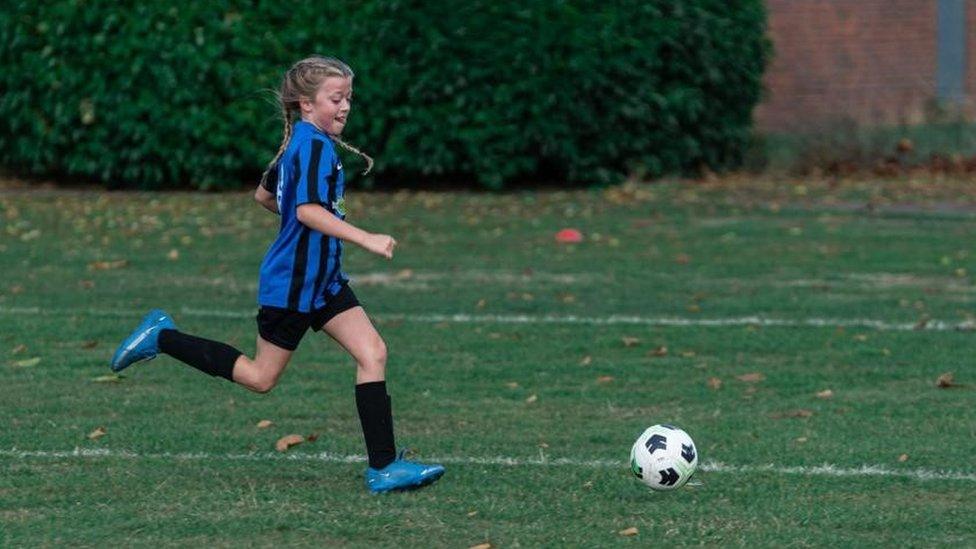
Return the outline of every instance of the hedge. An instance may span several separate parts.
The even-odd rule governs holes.
[[[516,0],[423,2],[413,1],[244,2],[54,0],[13,2],[0,16],[0,166],[14,173],[100,182],[113,187],[235,188],[253,183],[279,144],[282,126],[272,93],[286,67],[312,52],[342,57],[356,70],[356,102],[344,138],[376,156],[375,180],[406,185],[422,180],[475,181],[490,188],[544,179],[582,185],[614,181],[635,173],[649,177],[709,168],[720,170],[740,163],[750,133],[751,113],[761,94],[761,77],[769,52],[762,0],[638,0],[520,2]]]

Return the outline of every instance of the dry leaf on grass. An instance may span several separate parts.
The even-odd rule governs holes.
[[[89,340],[82,343],[81,348],[86,349],[92,349],[98,346],[98,340]]]
[[[306,438],[307,443],[308,442],[314,442],[319,438],[319,434],[317,433],[310,433]]]
[[[489,543],[485,542],[487,543],[483,543],[471,546],[469,549],[492,549],[493,546]]]
[[[111,270],[125,267],[129,264],[127,260],[121,259],[123,260],[109,261],[96,261],[88,264],[88,268],[92,270]]]
[[[659,357],[663,357],[668,355],[668,348],[662,345],[648,352],[648,356]]]
[[[40,357],[32,357],[34,358],[26,359],[22,360],[13,362],[13,367],[24,368],[31,367],[35,366],[40,363],[41,359]]]
[[[937,378],[936,382],[936,386],[940,388],[951,388],[958,387],[962,386],[954,381],[954,372],[947,372],[942,374]]]
[[[830,389],[826,389],[824,390],[816,393],[816,397],[822,399],[828,399],[832,398],[834,394],[832,390]]]
[[[580,366],[587,366],[592,363],[592,357],[589,355],[587,355],[582,358],[580,362]]]
[[[509,389],[516,389],[520,386],[519,385],[518,383],[513,381],[514,382],[507,382],[506,385]]]
[[[27,349],[26,345],[22,344],[17,344],[10,352],[10,354],[17,354],[27,350]]]
[[[284,452],[291,447],[302,443],[305,439],[301,435],[295,434],[287,435],[281,438],[276,442],[275,446],[276,450],[280,452]]]
[[[538,399],[537,395],[533,394],[527,398],[525,402],[530,404],[536,402]]]
[[[749,373],[737,376],[736,377],[738,380],[749,383],[758,382],[765,380],[765,375],[758,372]]]
[[[619,531],[618,534],[622,536],[636,536],[638,533],[638,529],[635,527],[630,527]]]
[[[91,440],[95,440],[107,434],[107,430],[103,427],[99,426],[86,436]]]
[[[723,383],[721,379],[716,377],[710,377],[707,382],[707,385],[712,389],[717,390],[721,388]]]
[[[909,458],[908,454],[902,453],[904,454],[899,455],[898,460],[898,462],[906,462]]]
[[[598,384],[606,384],[611,382],[615,379],[613,376],[605,375],[597,378],[597,380],[596,380]]]
[[[773,413],[769,416],[773,419],[796,418],[808,418],[812,416],[813,412],[809,410],[805,409],[798,409],[789,411]]]
[[[125,378],[117,374],[109,374],[92,378],[92,381],[98,383],[118,383],[120,382]]]
[[[637,345],[640,343],[640,339],[635,337],[623,336],[621,340],[625,347],[632,347]]]
[[[257,428],[262,429],[268,428],[274,425],[274,423],[270,420],[264,419],[259,421],[256,425]]]

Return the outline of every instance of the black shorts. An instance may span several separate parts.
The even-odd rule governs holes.
[[[359,301],[348,285],[344,285],[338,293],[327,300],[325,306],[312,312],[301,312],[277,307],[261,306],[257,316],[258,332],[263,339],[275,345],[288,350],[294,351],[309,328],[319,332],[326,323],[339,314],[360,305]]]

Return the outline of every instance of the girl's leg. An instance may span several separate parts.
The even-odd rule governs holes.
[[[387,351],[385,343],[371,322],[361,306],[357,306],[338,314],[324,325],[323,330],[343,347],[356,361],[357,365],[356,384],[385,381],[385,369],[387,358]]]
[[[267,393],[275,386],[290,359],[292,352],[264,340],[261,336],[257,336],[256,355],[253,360],[242,354],[237,358],[233,370],[233,381],[242,385],[253,391],[260,393]]]
[[[324,325],[323,330],[349,352],[357,363],[356,386],[356,402],[367,448],[370,469],[378,470],[384,468],[396,459],[395,445],[390,397],[387,393],[385,379],[385,369],[387,356],[386,345],[361,307],[357,306],[338,314]]]
[[[227,344],[183,333],[173,329],[164,329],[159,334],[159,351],[179,360],[210,375],[222,377],[240,384],[255,392],[266,393],[273,388],[288,362],[292,352],[268,342],[258,335],[256,357],[252,360],[238,350]]]

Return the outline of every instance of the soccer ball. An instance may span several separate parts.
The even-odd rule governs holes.
[[[654,491],[669,491],[681,487],[692,477],[698,466],[698,454],[694,443],[689,435],[684,431],[671,425],[659,424],[648,428],[638,438],[632,447],[630,459],[631,469],[635,476]]]

